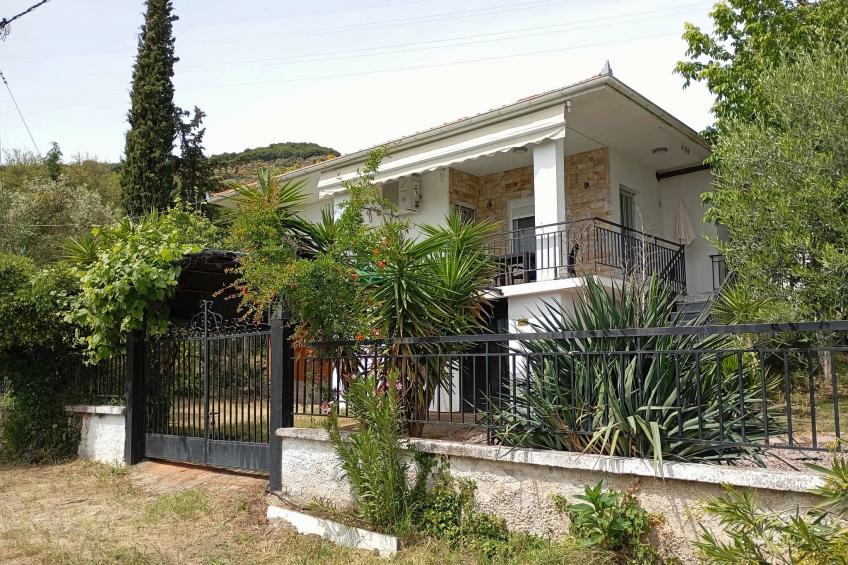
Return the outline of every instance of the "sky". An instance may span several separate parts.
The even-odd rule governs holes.
[[[708,13],[714,0],[327,0],[316,2],[272,0],[174,0],[176,49],[175,102],[183,108],[198,106],[207,113],[205,146],[209,155],[286,141],[311,141],[348,153],[494,108],[533,94],[561,87],[598,74],[609,59],[614,75],[698,131],[711,123],[709,92],[700,83],[683,90],[683,79],[673,73],[674,64],[686,54],[681,37],[685,21],[709,29]],[[41,153],[55,140],[67,158],[81,153],[116,163],[123,151],[132,67],[144,8],[143,0],[52,0],[12,24],[9,36],[0,43],[0,65]],[[3,149],[34,147],[4,87],[0,86],[0,141]],[[0,16],[10,16],[34,4],[36,0],[2,0]]]

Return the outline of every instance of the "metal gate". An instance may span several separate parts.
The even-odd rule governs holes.
[[[270,330],[268,326],[247,324],[240,320],[231,321],[212,311],[212,301],[201,301],[201,310],[186,327],[177,328],[168,335],[148,342],[145,348],[146,411],[145,426],[145,457],[185,462],[211,466],[259,471],[268,471],[270,359]]]

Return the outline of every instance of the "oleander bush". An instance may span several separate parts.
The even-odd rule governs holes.
[[[811,491],[823,498],[823,503],[813,508],[803,509],[799,507],[782,512],[760,507],[752,491],[738,491],[728,487],[725,495],[708,500],[703,511],[719,519],[722,528],[729,539],[724,541],[712,531],[703,527],[700,539],[696,544],[705,562],[715,564],[760,563],[793,565],[797,564],[824,565],[848,563],[848,462],[840,456],[834,456],[831,467],[809,466],[824,474],[824,485]]]

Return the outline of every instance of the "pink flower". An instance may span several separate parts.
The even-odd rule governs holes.
[[[320,409],[322,414],[325,415],[330,415],[332,411],[333,404],[334,403],[325,401],[321,404]]]
[[[403,390],[403,383],[399,380],[397,380],[395,384],[396,391],[400,394]]]

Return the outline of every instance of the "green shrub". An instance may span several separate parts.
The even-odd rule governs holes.
[[[817,507],[803,511],[798,507],[788,515],[760,508],[752,491],[735,491],[729,487],[723,496],[709,500],[705,506],[705,513],[719,518],[722,527],[729,538],[728,542],[721,541],[714,533],[704,528],[700,539],[696,544],[705,562],[717,564],[751,563],[828,565],[848,563],[848,462],[835,456],[830,469],[810,465],[824,474],[825,482],[823,486],[812,491],[824,498],[824,502]]]
[[[402,443],[403,427],[397,389],[393,378],[380,384],[374,375],[355,378],[348,388],[346,400],[359,425],[359,430],[345,439],[340,433],[336,412],[332,409],[327,424],[330,438],[356,496],[357,513],[374,528],[392,534],[402,536],[409,533],[426,485],[427,478],[434,463],[431,459],[416,454],[415,459],[420,467],[416,483],[410,487],[407,477],[410,466]]]
[[[641,507],[633,491],[605,490],[602,479],[594,486],[586,486],[583,495],[578,495],[579,503],[571,503],[561,496],[555,496],[556,507],[570,518],[570,533],[586,547],[598,548],[615,552],[627,558],[628,562],[643,564],[661,562],[656,549],[644,540],[652,529],[656,519]]]
[[[504,547],[508,544],[510,537],[503,520],[493,515],[476,511],[473,507],[476,485],[469,479],[455,479],[450,475],[449,470],[443,467],[439,469],[432,488],[428,491],[421,504],[420,513],[416,519],[416,528],[419,533],[445,541],[453,547],[463,546],[477,551],[490,558],[504,551]]]
[[[106,359],[116,354],[127,331],[146,328],[148,334],[155,335],[168,329],[168,312],[164,302],[174,293],[181,270],[179,262],[183,257],[215,243],[218,234],[211,222],[199,215],[175,208],[163,213],[151,213],[136,221],[127,219],[107,228],[95,228],[88,240],[69,242],[66,246],[80,290],[68,296],[65,321],[81,329],[79,342],[86,347],[91,361]]]
[[[7,377],[10,389],[4,402],[0,440],[0,450],[5,458],[29,461],[36,461],[72,455],[78,431],[78,420],[63,413],[68,381],[66,371],[74,354],[69,338],[73,335],[71,328],[64,323],[59,314],[58,293],[70,291],[73,282],[66,274],[57,270],[39,272],[31,261],[22,257],[10,255],[0,255],[0,373]]]
[[[392,376],[382,381],[371,375],[355,378],[348,388],[346,400],[359,425],[359,430],[345,439],[340,432],[336,413],[332,409],[327,424],[331,440],[356,497],[356,513],[369,527],[403,537],[418,535],[434,537],[455,547],[461,545],[491,557],[502,551],[509,538],[503,519],[473,510],[475,484],[469,480],[454,480],[445,464],[438,465],[434,457],[418,452],[404,444],[404,426],[396,378]],[[415,478],[411,481],[410,453],[417,468]],[[428,482],[432,477],[432,486],[428,487]]]

